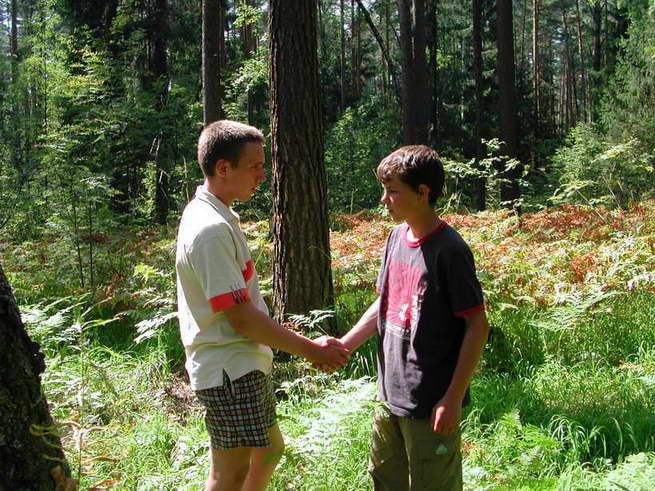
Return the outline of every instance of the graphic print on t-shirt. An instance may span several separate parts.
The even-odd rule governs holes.
[[[385,289],[386,294],[382,300],[383,304],[383,310],[387,313],[383,317],[386,331],[404,339],[409,339],[411,333],[416,327],[422,302],[427,286],[427,282],[423,276],[425,270],[409,264],[400,263],[395,261],[389,261]]]

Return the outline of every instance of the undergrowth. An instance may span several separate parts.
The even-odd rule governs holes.
[[[650,489],[655,479],[655,271],[655,203],[648,200],[623,211],[568,206],[518,217],[501,212],[446,216],[473,248],[494,329],[478,374],[472,386],[473,402],[465,411],[463,439],[465,485],[471,489],[560,489],[583,488]],[[101,238],[94,246],[94,288],[82,288],[65,245],[46,235],[29,243],[0,242],[4,266],[32,338],[39,342],[49,365],[43,377],[44,390],[61,433],[69,461],[84,489],[201,489],[208,469],[208,444],[201,411],[185,379],[174,305],[174,237],[171,229],[127,230]],[[369,435],[375,396],[376,343],[368,342],[343,371],[332,375],[317,374],[308,364],[296,360],[276,362],[274,378],[277,387],[279,420],[288,446],[271,489],[371,490],[366,470]],[[374,286],[382,248],[391,223],[375,214],[339,217],[339,230],[332,233],[333,263],[336,297],[334,311],[338,333],[347,331],[375,297]],[[270,244],[266,222],[254,222],[246,228],[265,293],[270,292]]]

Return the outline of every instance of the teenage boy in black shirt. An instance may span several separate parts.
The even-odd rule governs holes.
[[[376,289],[379,295],[357,323],[340,341],[352,352],[374,334],[378,333],[378,375],[379,399],[384,403],[375,415],[369,468],[376,490],[454,490],[462,488],[461,445],[459,428],[462,406],[468,398],[468,388],[489,332],[482,295],[470,249],[458,233],[437,216],[433,206],[442,192],[444,180],[443,167],[436,151],[422,145],[400,147],[380,162],[376,174],[384,189],[381,200],[394,220],[402,223],[393,229],[388,239]]]

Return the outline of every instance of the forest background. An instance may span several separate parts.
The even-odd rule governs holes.
[[[175,314],[174,237],[178,217],[202,178],[194,154],[202,123],[223,116],[260,126],[270,139],[271,177],[250,203],[238,205],[272,312],[307,334],[344,333],[373,298],[372,288],[384,239],[392,224],[378,204],[380,190],[372,172],[381,158],[403,143],[427,143],[441,152],[449,178],[438,211],[463,234],[474,250],[494,329],[464,421],[465,482],[469,488],[554,489],[573,487],[618,487],[647,490],[655,479],[655,203],[655,3],[651,0],[471,0],[326,0],[297,2],[149,0],[1,0],[0,9],[0,259],[30,337],[39,342],[47,367],[41,378],[55,424],[22,431],[36,440],[61,441],[69,466],[64,469],[89,489],[197,489],[206,475],[206,443],[200,412],[186,386]],[[275,373],[288,449],[273,485],[275,489],[367,489],[366,452],[374,395],[375,349],[368,344],[340,374],[321,376],[299,361],[282,358]],[[331,247],[318,247],[319,258],[301,255],[315,271],[312,288],[294,279],[294,266],[282,263],[286,244],[279,230],[305,230],[306,222],[316,223]],[[284,119],[290,103],[312,123],[295,125]],[[309,39],[306,52],[283,39],[293,30]],[[303,74],[301,82],[282,77],[283,64]]]

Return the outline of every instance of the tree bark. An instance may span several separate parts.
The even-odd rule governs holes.
[[[433,99],[430,90],[430,81],[426,55],[426,0],[397,0],[400,24],[400,41],[402,65],[401,83],[403,140],[405,144],[429,144],[429,126],[433,103]]]
[[[152,29],[152,34],[154,38],[153,49],[151,59],[151,71],[154,82],[154,87],[157,92],[156,97],[156,108],[161,116],[165,108],[168,91],[168,80],[169,76],[168,69],[167,47],[168,25],[168,0],[156,0],[154,6]],[[170,167],[166,150],[169,144],[168,140],[164,135],[166,131],[166,122],[160,117],[159,133],[155,138],[154,153],[153,158],[157,166],[155,188],[155,216],[157,223],[162,225],[166,224],[170,205],[169,195]]]
[[[482,60],[481,11],[480,0],[472,0],[473,50],[473,67],[475,83],[475,119],[474,136],[476,163],[479,166],[483,156],[482,143]],[[477,189],[475,201],[478,210],[484,210],[486,207],[486,180],[484,177],[477,180],[476,185]]]
[[[499,86],[500,137],[506,144],[504,154],[511,158],[517,158],[518,152],[519,134],[514,86],[515,80],[514,51],[512,1],[508,0],[497,0],[497,70]],[[521,171],[518,166],[503,175],[509,182],[501,184],[501,200],[505,202],[512,202],[518,199],[520,195],[518,180]]]
[[[540,66],[539,43],[539,22],[540,4],[539,0],[533,0],[533,38],[532,42],[533,74],[534,117],[534,131],[535,139],[539,138],[540,130],[539,125],[540,123],[541,103],[540,90]]]
[[[579,0],[576,0],[576,19],[578,39],[578,52],[580,61],[581,79],[582,112],[583,117],[586,122],[590,122],[589,115],[590,113],[588,105],[587,82],[586,63],[583,45],[583,36],[581,24],[581,18]]]
[[[340,0],[340,110],[343,112],[346,106],[346,100],[345,93],[346,87],[345,74],[346,70],[345,51],[346,47],[345,32],[345,23],[344,0]]]
[[[11,63],[12,83],[16,83],[18,60],[18,19],[17,12],[18,8],[17,4],[17,0],[11,0],[10,9],[11,24],[10,27],[10,47]]]
[[[203,88],[203,121],[205,126],[221,118],[222,114],[221,99],[221,69],[224,9],[223,0],[202,0],[202,66]]]
[[[0,352],[0,442],[0,461],[2,469],[0,476],[0,489],[13,490],[54,490],[56,483],[52,472],[59,472],[60,479],[64,480],[70,475],[61,444],[41,388],[40,374],[45,370],[44,355],[40,353],[38,344],[31,341],[24,327],[10,286],[0,264],[0,345],[4,347]]]
[[[592,28],[592,78],[591,76],[593,90],[591,96],[590,94],[592,113],[592,119],[595,119],[595,101],[599,84],[602,58],[602,45],[601,41],[602,31],[602,11],[603,7],[600,2],[596,2],[591,6]]]
[[[255,32],[251,23],[246,23],[243,27],[243,42],[244,54],[246,58],[251,57],[257,50],[257,41],[255,36]],[[247,95],[247,105],[248,123],[251,125],[257,126],[256,121],[256,115],[259,111],[258,97],[250,90]],[[255,0],[242,0],[247,6],[252,8],[256,7]]]
[[[304,0],[271,0],[269,16],[270,56],[270,75],[272,178],[273,205],[272,226],[274,241],[274,260],[273,269],[274,297],[273,301],[276,318],[281,321],[285,315],[303,313],[332,306],[333,299],[327,207],[327,189],[323,155],[324,149],[319,98],[319,85],[316,40],[316,3]]]
[[[562,14],[565,60],[567,68],[566,72],[567,74],[567,111],[569,114],[569,127],[574,126],[577,122],[577,93],[575,69],[571,53],[569,28],[568,25],[567,12],[563,9]]]

